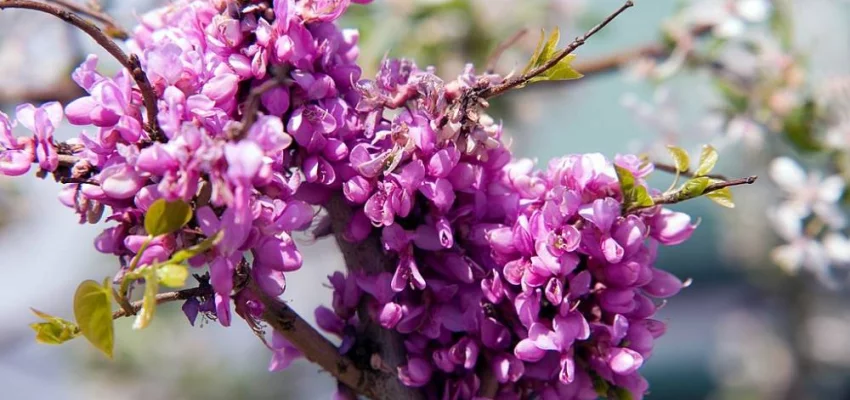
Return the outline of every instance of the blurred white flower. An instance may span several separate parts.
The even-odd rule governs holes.
[[[850,240],[842,234],[834,232],[831,232],[824,236],[823,241],[823,245],[829,257],[835,264],[844,265],[850,265]]]
[[[722,38],[732,38],[741,36],[745,33],[747,24],[764,22],[768,17],[772,6],[769,0],[705,0],[694,3],[687,14],[689,22],[694,25],[708,25],[713,27],[712,33],[716,36]]]
[[[769,169],[770,176],[786,196],[786,200],[783,204],[783,208],[791,208],[801,219],[809,216],[812,212],[823,222],[833,229],[842,229],[845,225],[846,219],[844,214],[837,204],[846,187],[844,181],[839,175],[833,175],[823,179],[818,171],[813,171],[808,174],[794,161],[787,157],[778,157],[771,162]]]
[[[760,149],[764,143],[764,130],[761,124],[758,123],[750,118],[743,116],[737,116],[728,122],[726,129],[726,137],[733,143],[743,143],[749,149]]]
[[[777,247],[771,252],[771,259],[787,272],[791,274],[797,274],[802,267],[818,275],[824,274],[829,265],[829,256],[821,243],[803,234],[802,220],[800,214],[793,207],[781,206],[767,212],[777,234],[788,243]]]

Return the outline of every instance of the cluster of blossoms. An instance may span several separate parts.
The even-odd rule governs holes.
[[[94,129],[66,143],[55,144],[51,135],[63,117],[63,108],[57,103],[18,106],[17,121],[36,134],[31,139],[11,136],[12,124],[7,115],[0,115],[1,171],[7,175],[22,175],[36,161],[43,171],[53,172],[73,182],[63,188],[59,199],[81,215],[81,222],[97,223],[108,206],[106,220],[115,223],[95,240],[98,251],[118,255],[126,267],[147,238],[142,222],[145,211],[156,199],[181,200],[194,206],[196,219],[188,229],[158,238],[147,246],[137,263],[142,266],[169,259],[172,253],[222,231],[223,237],[214,250],[190,260],[193,266],[209,265],[211,284],[217,294],[207,299],[190,299],[184,308],[192,321],[200,310],[229,326],[231,318],[230,294],[245,251],[252,252],[251,275],[268,294],[280,295],[286,286],[283,273],[299,269],[303,261],[289,233],[309,228],[315,214],[311,204],[294,196],[303,185],[340,186],[329,163],[342,161],[348,153],[342,139],[356,133],[357,116],[347,103],[357,97],[350,87],[358,78],[356,32],[339,30],[332,24],[348,5],[340,3],[279,1],[272,5],[260,2],[240,8],[237,2],[213,1],[182,1],[144,15],[127,46],[137,55],[158,99],[158,121],[146,121],[140,112],[142,97],[129,72],[123,69],[112,79],[96,72],[97,58],[91,55],[73,74],[73,80],[90,94],[65,106],[64,113],[70,123]],[[158,141],[143,128],[157,123],[166,139]],[[60,152],[74,161],[60,165]],[[241,298],[243,305],[254,305],[250,298]]]
[[[330,278],[334,291],[333,308],[316,312],[321,327],[343,338],[343,353],[356,346],[357,307],[365,301],[371,318],[403,335],[409,363],[399,368],[399,377],[407,386],[422,387],[429,398],[472,398],[488,376],[500,384],[497,398],[593,399],[602,381],[640,398],[648,387],[637,371],[666,327],[652,317],[658,307],[653,299],[676,295],[683,283],[669,273],[653,268],[656,244],[678,244],[689,237],[694,228],[688,216],[658,207],[623,216],[623,199],[614,165],[598,154],[568,156],[551,161],[547,171],[535,171],[531,160],[513,161],[501,138],[501,127],[484,114],[474,123],[464,120],[453,106],[460,90],[499,82],[497,77],[475,75],[470,67],[456,80],[443,82],[430,70],[421,70],[406,60],[384,62],[375,82],[363,83],[363,97],[357,107],[370,122],[362,143],[351,151],[351,165],[357,172],[344,185],[345,198],[357,208],[351,240],[363,240],[374,226],[379,229],[384,250],[397,261],[395,271],[374,275],[339,273]],[[615,164],[631,172],[641,184],[653,168],[634,156],[618,156]]]
[[[628,209],[615,166],[629,173],[642,188],[653,166],[634,156],[618,156],[613,163],[598,154],[574,155],[553,160],[545,171],[535,170],[531,160],[514,160],[502,139],[502,126],[481,112],[487,103],[473,94],[503,81],[498,75],[476,75],[470,66],[456,80],[446,81],[408,61],[385,60],[375,81],[360,81],[355,32],[340,30],[332,23],[346,10],[350,1],[261,1],[183,0],[143,16],[128,46],[137,55],[158,99],[157,121],[145,120],[141,93],[127,70],[109,78],[96,72],[97,58],[89,57],[72,76],[90,95],[62,107],[56,103],[19,106],[16,120],[36,134],[30,138],[15,138],[9,118],[0,113],[0,173],[21,176],[33,163],[67,181],[60,200],[80,214],[81,222],[96,223],[104,216],[112,225],[96,239],[96,249],[120,257],[119,284],[131,264],[151,265],[218,233],[222,235],[215,247],[190,259],[192,267],[207,266],[214,295],[188,299],[183,308],[192,323],[200,312],[229,326],[233,297],[239,316],[260,320],[264,306],[250,290],[238,290],[239,280],[252,279],[267,295],[280,296],[286,287],[284,273],[299,269],[303,261],[290,233],[321,223],[314,207],[341,201],[351,216],[337,237],[352,243],[379,236],[382,254],[394,261],[394,269],[372,274],[355,271],[333,275],[334,307],[317,310],[320,327],[342,337],[342,354],[368,341],[357,329],[366,317],[403,337],[408,360],[396,370],[404,385],[420,388],[427,398],[471,399],[493,384],[497,398],[588,399],[624,391],[639,400],[649,387],[638,371],[666,326],[653,318],[661,299],[677,294],[683,282],[653,265],[657,244],[674,245],[686,240],[694,229],[689,216],[659,207]],[[182,201],[192,206],[195,218],[185,229],[147,241],[143,221],[147,209],[157,200]],[[274,334],[272,370],[285,367],[299,353],[282,335]],[[64,116],[72,123],[93,129],[66,143],[55,143],[51,135]]]

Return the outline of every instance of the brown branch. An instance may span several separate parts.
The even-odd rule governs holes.
[[[251,127],[256,121],[263,94],[274,88],[284,83],[279,80],[274,78],[264,82],[256,87],[252,88],[248,95],[242,112],[241,129],[233,136],[233,140],[238,141],[244,138],[248,133]]]
[[[755,183],[758,177],[756,176],[750,176],[748,177],[712,183],[705,188],[701,195],[705,195],[712,192],[725,188],[742,185],[747,185]],[[675,204],[689,199],[692,197],[686,197],[681,194],[682,193],[678,191],[676,192],[669,193],[658,196],[652,198],[654,205]]]
[[[359,394],[374,399],[393,399],[397,397],[389,397],[383,390],[388,379],[387,374],[372,370],[361,370],[348,358],[339,354],[338,348],[283,302],[268,295],[251,280],[246,287],[259,297],[264,306],[263,320],[276,331],[281,334],[310,361],[316,364],[332,375],[338,380]]]
[[[561,60],[581,46],[585,44],[588,39],[601,30],[627,9],[635,5],[632,0],[627,0],[622,6],[584,34],[576,39],[554,57],[548,60],[543,64],[519,76],[510,79],[498,85],[486,88],[482,90],[478,93],[478,97],[486,99],[498,96],[518,86],[526,84],[533,78],[545,72],[558,64]]]
[[[662,57],[668,54],[668,50],[664,45],[656,43],[652,43],[637,48],[621,51],[593,59],[582,61],[577,61],[572,65],[575,70],[582,73],[586,77],[607,72],[612,71],[643,57],[654,57],[652,58]]]
[[[498,44],[491,54],[487,59],[485,71],[488,73],[493,73],[500,57],[507,49],[511,47],[527,33],[527,29],[522,29],[516,33],[506,40]]]
[[[660,171],[673,174],[677,174],[677,169],[675,166],[663,163],[651,162],[653,164],[654,168]],[[707,175],[702,175],[709,178],[721,180],[725,181],[729,181],[729,179],[723,175],[719,174],[709,174]],[[679,174],[686,177],[694,177],[694,173],[689,170],[684,171],[680,171]]]
[[[9,104],[30,103],[41,104],[53,101],[57,101],[64,104],[86,95],[86,92],[81,88],[67,76],[63,77],[48,85],[42,87],[32,88],[26,88],[18,90],[5,90],[0,95],[0,104]]]
[[[310,361],[316,364],[331,374],[337,379],[358,393],[373,399],[387,399],[380,391],[380,380],[387,378],[376,371],[365,371],[357,368],[351,360],[339,354],[337,347],[314,328],[286,304],[266,294],[250,279],[245,288],[256,294],[264,306],[263,320],[276,331],[280,333]],[[156,294],[156,304],[160,304],[214,295],[213,288],[208,284],[202,284],[198,287]],[[113,312],[113,319],[132,316],[139,312],[143,306],[143,299],[129,304],[129,309],[121,309]]]
[[[379,235],[374,233],[364,240],[358,243],[351,243],[344,239],[343,234],[352,214],[352,209],[340,195],[335,195],[328,203],[327,208],[331,218],[332,228],[337,243],[343,255],[346,266],[350,273],[363,273],[371,275],[394,271],[395,267],[395,260],[387,256],[382,249]],[[363,337],[372,340],[379,350],[378,355],[383,364],[394,370],[399,366],[406,363],[406,351],[401,337],[397,332],[385,329],[370,318],[366,302],[360,304],[358,312],[362,327]],[[379,381],[375,383],[378,387],[376,391],[381,394],[381,399],[420,399],[424,396],[417,390],[404,386],[395,374],[382,373]]]
[[[212,296],[214,293],[211,286],[207,285],[203,285],[193,288],[170,292],[160,293],[156,295],[156,304],[160,304],[165,303],[184,300],[197,297]],[[134,315],[140,311],[143,305],[143,299],[129,304],[129,309],[123,308],[114,312],[113,315],[113,319],[116,319]]]
[[[644,57],[659,58],[669,55],[671,48],[661,43],[654,42],[645,44],[636,48],[632,48],[596,58],[582,61],[577,61],[572,64],[573,68],[588,77],[613,71],[636,60]],[[692,38],[696,38],[710,33],[713,27],[712,25],[699,25],[692,28],[687,35]]]
[[[69,0],[45,0],[66,8],[78,14],[83,15],[101,23],[105,26],[107,34],[111,37],[120,40],[126,40],[130,37],[125,29],[121,28],[119,24],[110,16],[104,12],[100,10],[84,6],[76,2]]]
[[[87,34],[124,66],[128,69],[139,87],[147,113],[148,121],[146,128],[152,140],[161,141],[165,140],[157,121],[157,96],[146,75],[141,68],[140,61],[136,55],[127,56],[122,49],[99,28],[69,10],[41,2],[29,0],[1,0],[0,9],[28,9],[52,15],[78,28]]]

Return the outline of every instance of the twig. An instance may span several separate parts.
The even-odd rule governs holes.
[[[587,77],[597,75],[615,70],[642,57],[649,57],[656,58],[663,57],[669,54],[671,49],[662,43],[648,43],[636,48],[632,48],[596,58],[583,61],[577,61],[572,65],[575,70],[580,72]],[[694,38],[702,36],[712,31],[713,25],[704,24],[693,27],[687,35]]]
[[[511,47],[527,33],[528,29],[522,29],[516,33],[506,40],[498,44],[498,45],[487,59],[485,71],[488,73],[493,73],[495,69],[497,63],[502,54],[506,50]]]
[[[0,104],[7,104],[30,103],[41,104],[52,101],[56,101],[65,104],[87,94],[86,92],[71,80],[69,76],[63,76],[63,77],[43,87],[33,88],[27,88],[19,90],[5,90],[0,95]]]
[[[57,182],[64,184],[86,184],[96,186],[100,186],[100,183],[90,179],[70,177],[60,177]]]
[[[585,43],[588,39],[605,27],[623,12],[634,5],[633,0],[627,0],[622,6],[584,34],[576,39],[554,57],[548,60],[543,64],[519,76],[510,79],[498,85],[486,88],[482,90],[478,93],[478,97],[486,99],[498,96],[516,87],[527,83],[533,78],[541,74],[555,66],[565,57],[570,54]]]
[[[282,84],[282,82],[275,78],[273,78],[253,88],[252,88],[247,97],[244,108],[242,112],[241,128],[232,139],[238,141],[245,137],[256,120],[261,100],[263,94],[276,87]]]
[[[395,266],[394,260],[383,252],[379,235],[373,234],[361,242],[355,243],[349,242],[342,236],[353,213],[352,209],[341,195],[336,195],[328,202],[327,209],[331,218],[332,228],[337,243],[343,255],[347,269],[351,273],[357,272],[372,275],[394,270]],[[400,365],[406,363],[406,350],[401,337],[397,332],[385,329],[371,319],[366,302],[360,304],[358,312],[361,323],[360,331],[378,346],[378,353],[382,362],[394,370]],[[423,398],[423,394],[417,390],[404,386],[396,376],[392,375],[379,382],[380,386],[377,390],[384,399],[409,399],[413,400]]]
[[[214,294],[211,286],[207,285],[202,285],[197,287],[193,288],[170,292],[160,293],[155,296],[156,302],[158,304],[190,299],[188,298],[211,296]],[[118,310],[113,313],[113,319],[116,319],[134,315],[140,311],[143,305],[143,299],[129,304],[129,309],[122,309]]]
[[[270,326],[282,335],[310,361],[318,365],[358,393],[373,399],[386,399],[379,391],[381,380],[396,379],[396,377],[374,371],[362,371],[349,359],[339,354],[337,347],[327,339],[286,304],[265,294],[254,282],[249,280],[246,287],[259,297],[264,306],[263,320]],[[213,288],[207,283],[193,288],[157,294],[155,298],[157,304],[186,300],[192,298],[214,296]],[[122,309],[113,312],[113,319],[131,316],[140,311],[143,306],[143,299],[130,304],[128,310]]]
[[[750,176],[748,177],[713,183],[707,186],[701,195],[703,195],[725,188],[742,185],[747,185],[755,183],[758,177],[756,176]],[[672,204],[678,203],[689,199],[688,197],[684,197],[680,192],[673,192],[651,198],[655,205]]]
[[[651,162],[654,166],[654,168],[660,171],[669,173],[673,174],[677,173],[677,169],[675,166],[663,163]],[[723,175],[719,174],[710,174],[706,175],[702,175],[709,178],[721,180],[728,181],[729,179]],[[689,170],[684,171],[679,171],[679,175],[687,177],[694,177],[694,173]]]
[[[105,25],[107,34],[112,37],[119,40],[127,40],[130,36],[125,29],[121,28],[119,24],[110,16],[100,10],[95,9],[91,7],[87,7],[70,0],[46,0],[46,1],[57,4],[81,15],[84,15]]]
[[[71,11],[48,4],[30,0],[1,0],[0,5],[0,10],[8,8],[27,9],[41,12],[52,15],[82,30],[91,37],[126,68],[130,71],[141,92],[148,119],[146,128],[152,140],[159,141],[164,141],[165,139],[160,130],[157,119],[157,96],[146,75],[141,68],[140,61],[136,55],[127,56],[121,48],[101,30],[93,24],[83,19]]]
[[[396,376],[372,370],[361,370],[348,358],[339,354],[338,348],[283,302],[266,294],[253,280],[249,280],[246,288],[256,294],[264,305],[263,320],[276,331],[281,334],[310,361],[318,365],[341,382],[356,392],[371,399],[394,399],[382,390],[388,381],[397,380]]]
[[[581,73],[586,77],[614,70],[635,60],[644,57],[661,57],[669,53],[664,45],[656,43],[652,43],[637,48],[618,52],[585,61],[577,61],[572,65],[575,70]]]

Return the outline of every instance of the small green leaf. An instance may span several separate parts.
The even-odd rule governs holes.
[[[36,342],[44,344],[60,344],[72,339],[79,335],[79,329],[76,324],[70,321],[44,313],[35,309],[31,309],[34,314],[46,321],[42,322],[33,323],[29,325],[36,333]]]
[[[695,173],[695,176],[702,176],[707,174],[711,172],[715,165],[718,159],[718,155],[716,151],[712,146],[708,145],[704,145],[700,156],[699,163],[698,167]]]
[[[716,203],[724,207],[731,208],[735,207],[732,196],[730,188],[721,188],[723,189],[716,190],[706,194],[706,198],[707,197]]]
[[[676,168],[679,173],[686,172],[689,168],[690,162],[689,155],[687,151],[681,148],[676,146],[668,145],[667,148],[673,159]]]
[[[544,64],[555,55],[557,48],[558,43],[560,39],[560,33],[559,28],[556,27],[550,35],[550,36],[546,43],[542,49],[533,67],[538,67]]]
[[[191,247],[177,251],[167,263],[172,263],[179,264],[184,262],[195,256],[203,253],[211,248],[219,242],[223,235],[223,231],[219,231],[214,235]]]
[[[145,228],[149,235],[156,236],[174,232],[186,225],[192,219],[192,210],[190,206],[181,200],[169,202],[164,199],[158,199],[150,207],[147,212],[144,219]]]
[[[705,190],[711,182],[711,179],[706,177],[697,177],[689,180],[684,183],[678,193],[681,200],[691,199],[699,196],[703,194]]]
[[[111,305],[112,301],[111,288],[91,280],[86,280],[79,285],[74,296],[74,314],[81,332],[89,342],[110,358],[113,356],[114,340],[114,331]]]
[[[572,68],[571,63],[577,57],[573,54],[569,54],[562,59],[555,65],[543,73],[530,79],[529,82],[548,81],[557,81],[578,79],[584,77],[581,73]]]
[[[538,63],[545,45],[545,30],[541,30],[541,35],[535,50],[529,62],[523,70],[523,74],[534,68]]]
[[[137,315],[132,328],[136,330],[140,330],[146,328],[152,320],[156,309],[156,296],[158,292],[158,282],[153,269],[146,269],[145,278],[145,286],[142,307]]]
[[[632,173],[628,170],[619,166],[615,165],[615,169],[617,174],[623,196],[624,205],[624,209],[628,210],[629,209],[650,207],[654,205],[654,202],[644,186],[636,185],[636,180]]]
[[[185,265],[179,264],[172,264],[168,263],[157,268],[156,273],[158,279],[160,283],[168,287],[175,288],[183,287],[189,275],[188,269]]]

